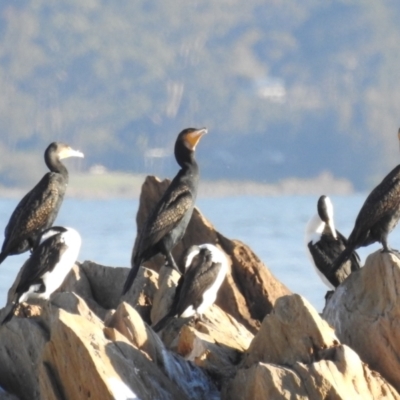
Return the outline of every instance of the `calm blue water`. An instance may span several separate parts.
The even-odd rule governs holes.
[[[248,244],[273,273],[279,279],[294,292],[304,295],[320,312],[322,310],[326,288],[319,279],[309,261],[304,246],[304,234],[306,223],[316,211],[317,196],[283,196],[279,197],[239,197],[198,199],[197,204],[201,211],[225,237],[238,239]],[[129,266],[132,244],[136,233],[135,218],[138,205],[138,200],[81,200],[66,198],[55,224],[73,227],[79,231],[83,239],[79,261],[92,260],[104,265],[117,266]],[[335,209],[335,218],[336,228],[347,236],[352,228],[357,214],[365,199],[365,193],[349,196],[331,196]],[[0,267],[0,308],[5,304],[8,289],[12,284],[19,269],[28,256],[28,252],[21,255],[8,257]],[[2,199],[0,203],[0,232],[3,230],[18,201]],[[395,248],[400,248],[400,229],[395,229],[388,241]],[[362,261],[380,246],[376,244],[359,250]]]

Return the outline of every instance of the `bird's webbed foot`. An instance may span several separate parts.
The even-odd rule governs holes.
[[[194,325],[198,324],[200,322],[204,324],[206,321],[203,315],[198,313],[195,313],[194,317],[193,315],[193,321]]]
[[[395,255],[399,257],[400,256],[400,252],[396,249],[391,248],[387,246],[384,246],[381,251],[381,253],[389,253]]]

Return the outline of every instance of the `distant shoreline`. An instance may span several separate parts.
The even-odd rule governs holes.
[[[199,197],[208,197],[257,196],[304,195],[319,195],[323,194],[334,195],[349,195],[355,192],[352,183],[346,179],[336,178],[329,172],[322,172],[317,177],[307,179],[291,178],[284,179],[278,183],[273,184],[249,181],[220,180],[216,181],[200,180]],[[116,172],[107,172],[100,174],[71,174],[67,197],[88,199],[135,198],[139,198],[145,175],[139,175]],[[0,186],[0,198],[21,198],[31,188],[8,188]]]

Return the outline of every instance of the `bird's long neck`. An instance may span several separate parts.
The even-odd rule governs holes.
[[[199,168],[197,163],[193,156],[188,160],[183,161],[178,164],[181,166],[182,171],[183,171],[186,173],[192,173],[198,175],[199,171]]]
[[[45,162],[47,166],[51,172],[55,172],[61,174],[67,181],[68,179],[68,173],[67,169],[63,163],[62,163],[57,155],[50,153],[52,154],[46,154],[45,157]]]

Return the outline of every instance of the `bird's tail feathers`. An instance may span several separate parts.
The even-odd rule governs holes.
[[[131,287],[136,277],[139,270],[140,264],[141,263],[136,263],[138,264],[134,264],[129,272],[123,288],[122,295],[125,295]]]
[[[355,249],[353,245],[352,247],[351,245],[347,247],[346,248],[336,259],[333,263],[329,272],[330,274],[334,274],[342,265],[344,263],[350,258]]]
[[[0,255],[0,264],[7,258],[8,254],[3,252],[1,252]]]

